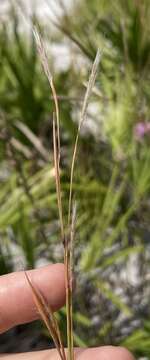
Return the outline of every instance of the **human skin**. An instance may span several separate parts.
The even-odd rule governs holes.
[[[31,290],[23,272],[17,272],[6,275],[0,277],[0,334],[15,326],[16,325],[26,323],[38,319],[38,313],[33,300]],[[51,306],[53,310],[58,310],[65,302],[65,291],[64,268],[64,264],[54,264],[56,265],[51,265],[35,270],[28,271],[28,274],[34,286],[41,290],[44,296]],[[104,346],[104,347],[84,349],[75,349],[75,360],[134,360],[133,356],[124,348],[120,347]],[[18,354],[0,354],[0,359],[11,360],[60,360],[56,350],[46,350],[42,351]]]

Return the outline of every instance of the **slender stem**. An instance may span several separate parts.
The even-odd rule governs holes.
[[[61,231],[62,242],[64,238],[64,232],[63,217],[62,206],[61,193],[60,176],[60,172],[58,156],[58,151],[57,146],[56,137],[55,120],[53,115],[53,140],[54,158],[55,175],[56,185],[57,198],[58,206],[59,215]]]
[[[100,61],[101,55],[100,50],[98,49],[93,65],[91,71],[88,83],[86,92],[85,94],[79,122],[76,138],[73,153],[71,166],[70,181],[70,191],[69,195],[68,214],[68,227],[70,224],[71,215],[72,201],[73,181],[75,164],[77,153],[78,144],[80,131],[84,122],[85,119],[90,96],[91,96],[92,91],[95,83],[96,77],[97,72]]]
[[[68,351],[68,359],[66,360],[74,360],[74,352],[73,331],[73,307],[72,303],[73,295],[73,286],[72,288],[73,280],[73,249],[75,233],[76,215],[76,202],[73,206],[71,217],[71,224],[68,231],[68,238],[66,238],[65,245],[65,265],[66,285],[66,301],[67,321],[67,331]]]
[[[72,281],[70,275],[70,256],[69,247],[66,239],[65,252],[65,274],[66,292],[66,304],[67,322],[67,341],[68,355],[67,360],[72,360],[74,359],[73,350],[73,337],[72,318],[72,300],[71,281]]]

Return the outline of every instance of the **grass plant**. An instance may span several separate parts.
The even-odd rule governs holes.
[[[55,80],[56,95],[55,100],[59,102],[61,138],[61,152],[58,148],[57,114],[54,105],[54,97],[49,89],[49,82],[41,68],[39,56],[31,27],[28,35],[23,32],[21,22],[11,10],[8,21],[1,21],[0,28],[0,74],[1,78],[0,93],[0,275],[20,269],[17,261],[21,254],[25,268],[33,268],[42,263],[60,262],[62,258],[62,247],[60,242],[57,199],[53,161],[53,131],[56,138],[56,159],[61,156],[61,198],[63,209],[63,219],[66,235],[70,240],[70,231],[73,240],[76,224],[76,245],[73,257],[72,249],[70,262],[78,278],[77,295],[73,297],[74,309],[74,326],[73,333],[75,346],[123,345],[133,352],[136,358],[145,357],[150,358],[150,321],[149,298],[150,289],[149,276],[149,233],[150,156],[149,107],[150,98],[149,83],[149,66],[150,52],[148,27],[150,12],[149,0],[143,0],[142,5],[129,0],[125,3],[116,0],[112,3],[87,0],[78,2],[68,12],[68,16],[56,18],[60,32],[37,19],[44,42],[48,40],[47,34],[51,33],[50,60],[50,68]],[[103,48],[105,43],[105,51],[101,65],[100,86],[98,81],[94,88],[88,112],[91,128],[85,127],[80,134],[80,146],[78,146],[78,160],[72,185],[70,207],[70,221],[68,221],[69,181],[71,170],[72,144],[74,144],[78,126],[77,121],[84,97],[84,88],[81,84],[86,84],[88,65],[93,60],[97,47]],[[57,68],[57,60],[53,52],[53,45],[61,45],[67,42],[70,61],[65,69]],[[66,311],[63,307],[57,316],[63,337],[63,343],[67,345],[66,330]],[[136,284],[132,282],[132,270],[134,260],[137,273]],[[142,134],[137,133],[139,126],[148,130]],[[96,105],[97,110],[96,114],[91,111],[92,105]],[[85,66],[80,65],[81,56]],[[67,246],[74,247],[73,241]],[[74,201],[74,192],[76,199],[77,207]]]
[[[73,153],[71,165],[69,198],[68,203],[68,221],[65,225],[63,210],[61,187],[60,170],[60,125],[59,106],[55,87],[51,73],[49,68],[47,55],[44,46],[42,39],[35,27],[34,34],[36,41],[38,51],[43,68],[51,89],[54,101],[53,124],[53,143],[54,165],[55,171],[56,191],[60,225],[61,239],[64,250],[65,279],[66,297],[66,306],[67,328],[67,354],[66,356],[58,323],[49,304],[47,304],[42,294],[34,286],[26,272],[25,273],[28,283],[32,291],[34,301],[39,313],[47,328],[53,340],[61,360],[74,360],[74,352],[73,329],[73,308],[72,304],[73,292],[73,247],[75,235],[76,215],[76,204],[73,200],[73,178],[78,145],[79,136],[81,128],[86,117],[86,114],[89,101],[95,82],[98,68],[100,61],[100,51],[98,50],[93,64],[87,87],[84,99],[79,122]]]

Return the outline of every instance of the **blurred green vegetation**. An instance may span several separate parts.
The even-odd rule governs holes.
[[[150,168],[150,109],[149,105],[150,95],[149,85],[150,45],[150,5],[148,0],[139,1],[121,0],[109,1],[81,0],[68,11],[63,6],[61,18],[56,15],[54,30],[39,23],[45,44],[49,43],[49,32],[53,33],[48,48],[50,64],[54,76],[61,112],[61,154],[63,197],[64,210],[67,215],[70,163],[80,110],[90,67],[98,47],[102,50],[102,59],[87,116],[87,123],[81,133],[73,187],[78,207],[78,216],[75,249],[75,271],[77,275],[77,287],[74,301],[75,343],[80,346],[91,346],[103,344],[120,344],[128,347],[137,357],[145,356],[150,360],[150,321],[149,298],[150,293],[149,274],[150,250],[149,240],[150,232],[149,218]],[[10,16],[10,25],[3,21],[0,25],[0,175],[1,182],[0,195],[0,275],[15,270],[21,260],[22,267],[33,267],[38,265],[40,261],[47,262],[62,261],[62,250],[59,244],[59,227],[53,165],[52,142],[52,123],[53,101],[46,79],[41,68],[32,32],[25,34],[20,27],[20,19],[14,8]],[[59,47],[62,43],[66,43],[70,56],[70,60],[67,69],[57,68],[56,59],[51,49],[52,45],[58,45],[58,58],[60,62]],[[65,313],[63,309],[58,316],[64,330]],[[34,15],[32,22],[38,22]]]

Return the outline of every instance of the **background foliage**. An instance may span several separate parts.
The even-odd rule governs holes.
[[[150,321],[149,298],[150,293],[149,274],[149,241],[150,227],[149,223],[150,159],[150,110],[149,106],[150,94],[149,86],[150,44],[150,6],[148,0],[138,1],[116,1],[80,0],[68,10],[62,3],[61,17],[56,13],[52,24],[45,25],[39,22],[35,14],[29,19],[30,24],[37,22],[47,47],[50,64],[54,77],[61,110],[62,176],[64,208],[67,213],[67,199],[69,188],[69,172],[71,157],[78,119],[90,67],[98,47],[102,48],[102,59],[96,84],[88,111],[87,122],[81,133],[74,184],[74,190],[78,206],[78,215],[75,251],[75,272],[77,276],[77,287],[74,299],[75,344],[81,346],[91,346],[103,344],[120,344],[126,346],[139,358],[143,356],[150,360]],[[22,267],[34,267],[49,262],[62,261],[62,251],[59,241],[59,228],[54,176],[52,146],[52,122],[53,100],[45,77],[42,71],[31,29],[25,34],[21,27],[21,15],[14,7],[7,15],[11,22],[2,21],[0,25],[0,174],[1,181],[0,196],[0,275]],[[67,66],[61,67],[56,64],[63,62],[60,51],[62,43],[67,50],[68,56]],[[64,329],[64,308],[59,314],[61,324]],[[52,51],[53,46],[57,46],[57,58]]]

